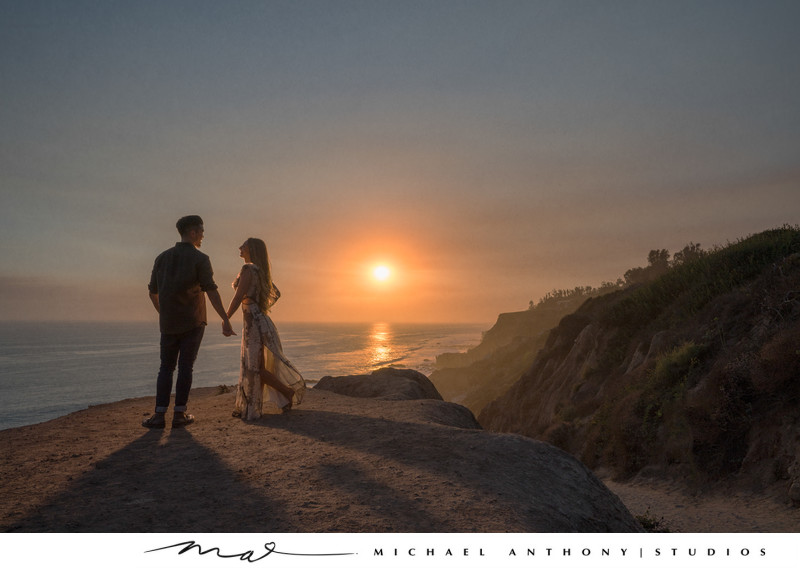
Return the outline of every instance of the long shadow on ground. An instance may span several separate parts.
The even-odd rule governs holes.
[[[218,521],[241,514],[236,532],[263,532],[266,528],[275,531],[272,521],[283,519],[284,507],[265,498],[263,492],[237,480],[237,475],[228,468],[213,451],[197,443],[188,430],[182,429],[165,433],[151,431],[104,459],[94,464],[92,469],[75,481],[64,491],[9,526],[7,531],[24,532],[173,532],[177,531],[220,532]]]
[[[404,477],[395,478],[395,488],[378,487],[382,495],[393,494],[407,505],[418,507],[396,515],[394,531],[504,531],[527,532],[582,531],[587,532],[636,531],[638,526],[620,501],[586,468],[570,455],[550,445],[521,436],[464,429],[428,422],[410,422],[368,417],[329,411],[300,411],[260,421],[265,427],[284,430],[336,446],[357,450],[367,463],[378,465],[389,462],[407,468],[415,480]],[[475,529],[454,528],[448,521],[422,523],[426,496],[421,487],[427,482],[436,483],[431,489],[448,490],[443,514],[453,510],[469,511]],[[363,468],[330,463],[322,468],[326,473],[326,481],[355,498],[371,487],[365,484],[376,472],[365,472]],[[300,415],[314,415],[314,422],[303,422]],[[372,510],[381,520],[383,514]]]

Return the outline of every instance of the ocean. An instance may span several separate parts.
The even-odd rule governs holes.
[[[133,397],[154,396],[156,375],[159,367],[159,336],[157,324],[148,322],[122,323],[7,323],[0,323],[0,430],[46,421],[87,407]],[[339,324],[277,323],[284,352],[309,382],[309,386],[324,376],[367,373],[385,366],[415,369],[427,375],[433,371],[437,355],[447,352],[462,352],[480,343],[481,335],[489,326],[465,324]],[[193,388],[237,384],[239,371],[240,336],[225,338],[216,322],[207,328],[195,366]]]

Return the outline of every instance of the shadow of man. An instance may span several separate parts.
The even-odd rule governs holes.
[[[150,431],[116,452],[92,465],[88,471],[56,496],[45,499],[43,503],[9,526],[9,530],[17,532],[139,532],[260,532],[299,531],[292,529],[275,529],[275,521],[286,527],[285,507],[269,499],[262,489],[238,480],[237,475],[216,453],[197,442],[188,430],[176,429],[165,433]]]

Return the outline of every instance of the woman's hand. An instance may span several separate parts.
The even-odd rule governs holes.
[[[222,325],[222,329],[223,335],[227,337],[236,335],[229,320],[225,320]]]

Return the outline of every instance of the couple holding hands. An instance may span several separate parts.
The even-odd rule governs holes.
[[[198,250],[205,234],[201,216],[193,215],[181,218],[176,225],[182,240],[156,258],[148,287],[152,303],[159,314],[161,363],[157,379],[155,413],[141,424],[148,428],[164,428],[172,390],[174,370],[178,369],[172,428],[194,423],[194,417],[186,412],[193,367],[207,323],[205,297],[223,320],[223,335],[236,335],[229,320],[241,305],[243,316],[240,373],[233,415],[246,420],[256,420],[269,408],[285,412],[301,402],[305,388],[303,377],[283,354],[278,331],[267,313],[280,296],[280,291],[272,282],[268,254],[264,241],[250,237],[238,248],[245,263],[233,284],[235,294],[226,312],[215,282],[209,257]]]

